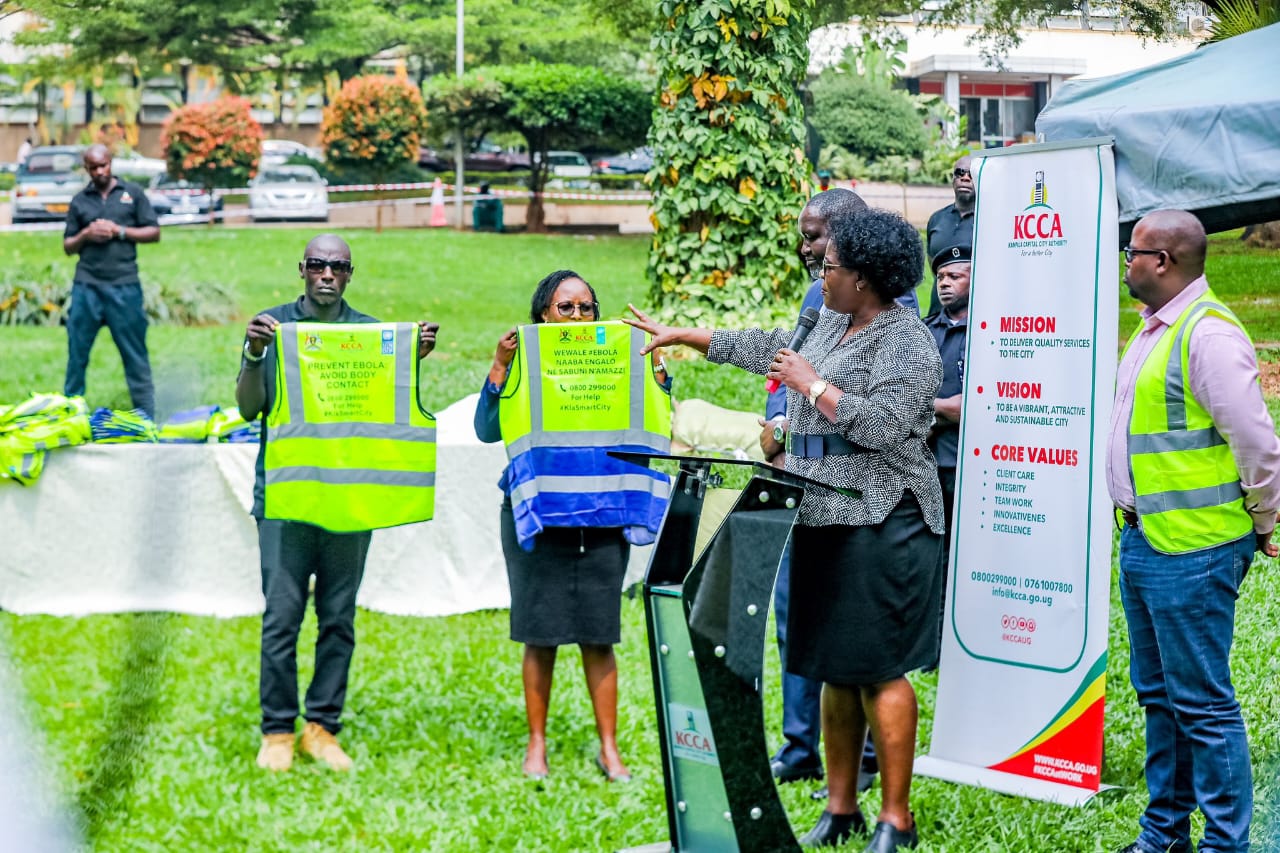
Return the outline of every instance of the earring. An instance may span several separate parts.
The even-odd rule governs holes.
[[[859,283],[855,285],[855,289],[859,292],[863,291],[865,288],[865,283]]]

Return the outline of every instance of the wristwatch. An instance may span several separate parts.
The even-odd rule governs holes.
[[[122,240],[122,241],[126,239],[126,231],[125,226],[120,225],[118,228],[116,235],[117,239]]]
[[[784,443],[786,436],[785,418],[780,417],[773,419],[772,437],[774,441],[780,444]]]
[[[824,394],[828,387],[828,383],[825,380],[817,379],[810,385],[808,393],[808,399],[811,405],[816,407],[818,399]]]
[[[253,364],[258,364],[265,360],[266,355],[265,351],[260,355],[253,355],[250,342],[246,339],[243,349],[243,357],[246,362]]]

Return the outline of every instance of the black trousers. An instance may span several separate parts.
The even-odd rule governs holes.
[[[139,283],[100,285],[77,281],[73,283],[71,303],[66,322],[68,337],[68,359],[64,387],[66,396],[83,396],[86,388],[85,375],[92,347],[101,326],[107,326],[120,354],[133,406],[155,419],[154,389],[146,342],[147,321],[143,305],[143,294]]]
[[[349,668],[355,645],[354,623],[357,592],[362,578],[372,532],[334,533],[302,523],[265,519],[258,521],[263,590],[266,602],[262,626],[260,670],[260,697],[263,734],[293,733],[299,710],[296,657],[298,636],[306,609],[310,575],[315,574],[315,609],[318,622],[314,674],[305,697],[306,718],[337,734],[347,689]]]

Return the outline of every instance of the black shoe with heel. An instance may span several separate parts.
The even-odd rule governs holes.
[[[888,822],[879,821],[869,843],[862,853],[893,853],[900,850],[915,849],[918,843],[918,835],[914,825],[909,831],[899,830]]]
[[[867,823],[861,811],[846,815],[834,814],[825,810],[815,827],[798,840],[801,845],[809,847],[834,847],[846,842],[855,834],[864,835],[867,831]]]

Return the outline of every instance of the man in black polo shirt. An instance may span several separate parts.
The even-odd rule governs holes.
[[[310,576],[315,574],[314,605],[318,620],[314,672],[305,697],[305,722],[300,747],[307,755],[337,771],[350,769],[353,763],[337,741],[355,643],[355,606],[372,532],[336,533],[305,523],[265,518],[265,453],[268,436],[267,418],[275,402],[277,362],[274,343],[277,325],[290,322],[377,323],[376,319],[353,309],[343,298],[354,271],[349,244],[334,234],[321,234],[308,242],[299,269],[305,290],[298,299],[267,309],[248,322],[236,390],[236,402],[245,421],[261,417],[262,436],[256,463],[252,514],[257,521],[265,609],[262,623],[259,684],[263,737],[256,764],[265,769],[284,772],[292,766],[296,721],[299,711],[297,676],[297,641],[307,605]],[[438,323],[421,323],[418,354],[423,359],[434,349]]]
[[[952,173],[952,185],[955,202],[934,212],[928,221],[926,228],[926,256],[931,260],[945,249],[958,246],[968,248],[972,246],[976,200],[976,191],[970,170],[971,158],[966,154],[955,162]],[[936,281],[926,316],[938,313],[941,309]]]
[[[134,407],[155,418],[154,391],[146,344],[147,325],[134,244],[159,242],[160,236],[159,222],[141,186],[116,179],[111,172],[112,154],[106,146],[97,143],[86,150],[82,162],[91,182],[72,199],[67,214],[64,235],[64,253],[79,256],[74,275],[71,304],[67,317],[68,359],[64,388],[66,396],[82,396],[85,392],[85,375],[93,342],[103,324],[108,327],[122,359],[127,384]]]
[[[935,419],[929,440],[930,447],[937,459],[938,473],[943,495],[945,524],[944,557],[944,609],[946,582],[953,523],[953,514],[964,370],[971,267],[971,247],[966,244],[945,247],[932,257],[931,264],[935,277],[935,288],[942,306],[939,311],[924,319],[937,344],[941,355],[944,375],[934,402]]]

